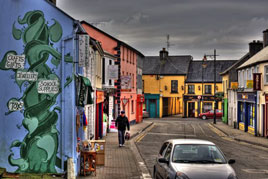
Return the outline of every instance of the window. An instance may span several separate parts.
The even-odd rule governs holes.
[[[188,85],[188,94],[195,94],[195,86],[193,85]]]
[[[205,85],[205,94],[211,94],[211,85]]]
[[[109,65],[112,65],[112,60],[109,60]]]
[[[131,103],[131,112],[134,113],[134,100],[132,100]]]
[[[171,152],[172,148],[172,144],[170,144],[167,148],[165,154],[164,153],[164,158],[169,161],[170,161]]]
[[[109,80],[109,85],[112,85],[112,80]]]
[[[244,77],[242,78],[244,78],[244,82],[243,87],[246,88],[247,76],[247,75],[246,71],[242,72],[244,73]]]
[[[134,90],[135,85],[134,74],[132,74],[132,87]]]
[[[264,80],[265,84],[268,84],[268,66],[263,67],[265,68],[264,72],[265,71],[264,79],[265,78]]]
[[[178,93],[178,80],[171,80],[171,93]]]
[[[167,142],[163,144],[160,150],[159,154],[162,156],[163,156],[164,152],[167,147],[169,143]]]

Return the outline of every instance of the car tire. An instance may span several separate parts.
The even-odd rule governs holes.
[[[204,114],[202,117],[203,120],[206,120],[207,118]]]
[[[157,179],[156,173],[156,169],[154,167],[153,178],[153,179]]]

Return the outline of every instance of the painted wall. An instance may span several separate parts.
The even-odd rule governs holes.
[[[0,39],[0,74],[1,78],[0,85],[1,100],[0,107],[0,116],[1,122],[0,129],[1,133],[0,140],[0,167],[6,168],[10,172],[18,172],[51,173],[62,172],[64,161],[69,157],[76,159],[75,148],[76,144],[74,112],[75,104],[74,91],[75,87],[72,77],[74,70],[72,62],[74,54],[73,39],[63,40],[68,36],[73,34],[73,20],[45,1],[41,0],[38,1],[34,0],[7,1],[1,0],[2,5],[0,8],[1,13],[6,15],[0,17],[1,34]],[[7,54],[12,54],[25,55],[26,59],[22,69],[10,69],[6,66]],[[38,74],[35,78],[19,79],[16,75],[27,72]],[[65,48],[62,48],[62,42]],[[53,81],[44,81],[46,80],[55,80]]]
[[[222,85],[224,94],[224,98],[228,98],[228,95],[227,91],[228,93],[229,83],[229,75],[227,74],[225,75],[223,75],[222,78]]]
[[[102,67],[103,63],[102,65],[103,61],[102,60],[103,56],[104,55],[100,54],[100,52],[96,50],[95,53],[96,62],[95,65],[96,63],[95,70],[96,68],[95,73],[95,81],[96,79],[95,84],[97,89],[102,89]]]
[[[111,65],[114,65],[115,57],[111,57],[110,55],[106,55],[104,56],[105,60],[105,63],[103,64],[105,68],[104,72],[105,74],[103,87],[108,88],[115,88],[114,85],[114,80],[111,80],[111,84],[109,84],[108,67],[110,64],[111,62]]]
[[[100,43],[101,41],[101,45],[104,51],[109,52],[111,54],[116,54],[116,51],[114,49],[117,45],[117,41],[111,38],[99,31],[92,27],[87,25],[88,24],[82,23],[83,28],[84,28],[91,37],[99,41]]]

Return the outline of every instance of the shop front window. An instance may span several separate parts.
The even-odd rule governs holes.
[[[203,105],[203,110],[202,108],[203,113],[205,113],[211,110],[212,110],[212,103],[208,102],[204,102]]]
[[[240,103],[240,122],[246,123],[245,122],[245,118],[244,105],[243,103]]]
[[[255,113],[255,105],[253,104],[249,104],[249,126],[254,127]]]

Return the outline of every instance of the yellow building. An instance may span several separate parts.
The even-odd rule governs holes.
[[[223,89],[222,78],[219,73],[223,71],[232,65],[236,61],[230,60],[216,60],[216,85],[214,88],[214,61],[191,61],[190,65],[185,83],[186,88],[184,96],[184,117],[199,117],[199,113],[204,113],[214,109],[214,105],[216,105],[216,109],[222,110],[222,105]],[[216,90],[216,104],[214,96]]]
[[[145,98],[145,108],[149,113],[150,117],[154,118],[178,114],[183,114],[183,96],[185,88],[184,87],[188,67],[192,58],[191,56],[168,56],[168,52],[164,49],[160,51],[160,56],[155,56],[145,57],[143,68],[143,90]]]

